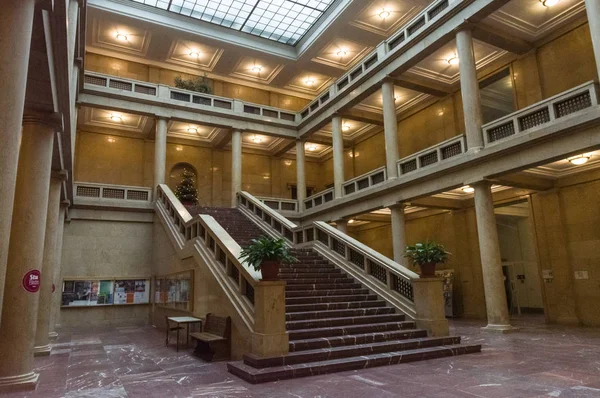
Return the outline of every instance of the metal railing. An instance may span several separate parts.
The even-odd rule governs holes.
[[[266,197],[255,197],[260,201],[273,210],[291,212],[298,212],[298,200],[280,198]]]
[[[457,156],[466,152],[466,145],[464,135],[459,135],[436,145],[425,149],[414,154],[397,161],[398,172],[400,176],[420,169],[429,166],[442,162],[453,157]]]
[[[260,225],[269,229],[275,234],[286,239],[290,246],[299,245],[311,245],[317,249],[325,256],[353,274],[360,279],[369,281],[370,287],[383,294],[406,313],[410,315],[415,313],[412,280],[419,279],[419,275],[377,252],[365,245],[321,221],[314,222],[305,226],[299,226],[284,217],[247,192],[239,192],[238,197],[238,207],[242,210]]]
[[[384,166],[373,170],[360,176],[356,177],[344,182],[343,187],[343,195],[349,195],[385,182],[387,179],[387,174],[386,167]]]
[[[142,202],[151,203],[152,199],[152,188],[116,185],[81,182],[74,182],[74,195],[76,199],[113,202],[117,201],[138,202]]]
[[[84,75],[84,84],[88,84],[108,88],[120,90],[147,95],[156,97],[158,94],[158,86],[159,85],[130,79],[123,78],[92,72],[88,72],[86,71]]]
[[[487,146],[520,134],[528,132],[535,128],[598,105],[598,88],[596,83],[590,81],[513,113],[491,122],[482,127],[485,145]]]

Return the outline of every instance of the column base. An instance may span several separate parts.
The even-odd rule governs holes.
[[[50,355],[51,351],[51,346],[48,344],[43,346],[38,346],[34,347],[33,354],[34,352],[34,357],[45,356],[46,356]]]
[[[4,393],[20,391],[29,390],[35,390],[37,386],[39,375],[38,373],[31,372],[26,374],[16,376],[0,377],[0,393]]]
[[[503,334],[507,334],[517,332],[519,331],[519,328],[513,326],[509,324],[507,325],[499,325],[489,324],[485,327],[482,327],[481,330],[487,332]]]
[[[466,154],[474,154],[479,152],[484,148],[482,147],[471,147],[473,148],[469,148],[466,152]]]
[[[54,332],[49,332],[49,339],[52,340],[56,340],[58,337],[58,333],[53,331]]]

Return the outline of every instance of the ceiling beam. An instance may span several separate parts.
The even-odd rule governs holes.
[[[402,77],[391,77],[394,85],[411,90],[419,92],[437,97],[444,97],[448,95],[453,93],[452,88],[448,87],[449,88],[434,87],[430,84],[418,83],[412,80]]]
[[[521,172],[511,174],[495,178],[491,180],[495,184],[536,191],[543,191],[551,189],[555,187],[555,180],[553,179],[541,177]]]
[[[220,129],[213,141],[212,146],[215,149],[223,149],[231,140],[232,134],[232,130],[228,129]]]
[[[461,200],[429,196],[410,201],[410,205],[419,207],[440,209],[449,210],[454,210],[463,209],[465,206],[464,202]]]
[[[353,108],[345,110],[340,115],[345,119],[351,120],[355,121],[374,125],[383,126],[383,115],[371,112],[362,111]]]
[[[274,151],[272,155],[276,157],[278,157],[282,156],[288,152],[290,150],[295,147],[296,143],[296,140],[284,140]]]
[[[472,34],[474,39],[487,43],[515,54],[521,55],[527,53],[533,48],[532,44],[515,36],[506,33],[482,23],[478,23],[473,26]]]

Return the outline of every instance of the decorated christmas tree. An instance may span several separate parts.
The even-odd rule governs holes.
[[[176,187],[175,196],[184,204],[198,205],[197,189],[194,185],[193,180],[195,176],[191,171],[184,169],[183,173],[181,174],[182,180]]]

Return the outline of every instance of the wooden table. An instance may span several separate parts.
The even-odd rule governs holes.
[[[189,325],[196,323],[202,323],[204,319],[195,317],[185,316],[180,317],[168,317],[168,320],[177,324],[177,340],[176,347],[177,353],[179,348],[179,328],[180,324],[187,324],[187,344],[189,344]],[[168,337],[169,329],[167,326],[167,339]]]

